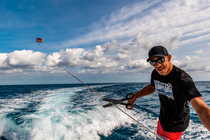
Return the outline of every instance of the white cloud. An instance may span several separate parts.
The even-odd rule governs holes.
[[[43,71],[45,70],[44,61],[45,63],[45,58],[46,54],[39,52],[35,52],[31,50],[25,50],[17,51],[16,49],[16,51],[9,53],[1,53],[0,56],[0,68],[2,73],[23,73],[35,71]]]
[[[204,71],[209,72],[210,72],[210,66],[209,65],[205,65],[207,66],[204,66]]]
[[[115,60],[118,61],[124,60],[128,60],[132,57],[131,56],[133,50],[131,45],[127,45],[125,46],[121,46],[118,50],[118,52],[116,56],[115,55]]]
[[[46,55],[46,54],[39,52],[35,52],[31,50],[22,50],[20,51],[16,51],[6,54],[6,58],[4,62],[4,64],[6,64],[8,68],[21,69],[36,69],[40,68],[45,61],[45,59],[44,59]]]
[[[152,67],[151,66],[148,62],[147,63],[145,59],[140,59],[138,60],[131,60],[123,66],[120,67],[120,70],[136,70],[137,68],[138,71],[143,70],[145,70]]]
[[[185,68],[189,66],[191,63],[191,57],[189,56],[185,56],[185,59],[180,61],[177,60],[173,60],[172,63],[181,68]]]
[[[95,48],[94,53],[96,57],[102,57],[104,53],[103,51],[104,51],[100,45],[97,45]]]
[[[199,36],[207,33],[207,35],[210,31],[210,28],[208,27],[204,27],[207,25],[204,23],[200,24],[197,25],[195,24],[191,25],[188,25],[188,27],[193,26],[190,28],[193,28],[191,29],[192,31],[188,33],[185,33],[183,37],[189,37],[187,38],[192,37]],[[196,26],[202,26],[203,28],[204,29],[199,29],[194,31],[192,29],[197,29],[196,28]],[[210,20],[208,21],[206,22],[210,22]]]
[[[50,54],[47,56],[47,60],[46,63],[45,63],[47,66],[55,66],[56,64],[55,63],[59,63],[61,60],[60,60],[60,55],[59,52],[54,52],[54,53]],[[55,61],[53,62],[53,61]],[[56,62],[54,63],[54,62]]]
[[[85,49],[79,48],[69,49],[63,50],[57,53],[52,53],[54,54],[47,56],[49,57],[57,63],[59,63],[59,65],[65,66],[69,66],[73,68],[78,68],[80,67],[84,69],[96,69],[94,72],[98,70],[98,72],[102,72],[103,70],[115,67],[118,65],[118,62],[113,60],[109,58],[111,56],[107,55],[104,55],[104,53],[105,49],[99,45],[97,45],[93,51],[85,51]],[[49,66],[53,66],[56,65],[52,63],[49,59],[46,64]],[[78,71],[78,73],[84,73],[87,71]]]
[[[15,51],[11,53],[7,54],[7,58],[6,63],[11,66],[14,67],[34,67],[41,66],[44,61],[45,54],[40,52],[35,52],[31,50],[23,50],[21,51]]]
[[[181,42],[180,45],[185,46],[183,45],[191,44],[204,41],[209,40],[210,36],[210,34],[205,34],[207,35],[202,35],[192,38],[187,39]]]
[[[82,53],[82,52],[85,50],[81,48],[77,48],[69,49],[68,48],[64,51],[60,51],[60,58],[62,61],[58,63],[60,63],[64,65],[75,67],[78,67],[76,66],[80,65],[80,57]]]
[[[204,64],[199,63],[196,61],[200,59],[201,58],[194,56],[185,56],[185,59],[183,60],[178,61],[180,60],[173,60],[172,63],[181,68],[185,70],[186,71],[201,71],[205,72],[204,71],[208,72],[209,70],[209,66]]]
[[[167,49],[171,49],[172,50],[178,48],[179,44],[179,41],[178,41],[181,37],[182,33],[177,34],[179,35],[173,37],[170,39],[166,40],[162,40],[160,44],[160,45],[165,46],[166,46]]]
[[[86,70],[82,70],[77,72],[79,74],[85,74],[86,72]]]
[[[151,1],[145,2],[143,3],[141,2],[131,6],[127,6],[122,8],[118,11],[111,14],[109,18],[103,18],[101,22],[95,23],[93,25],[94,27],[92,31],[81,37],[74,40],[69,40],[65,45],[67,46],[71,44],[77,45],[82,44],[93,42],[110,40],[114,40],[122,38],[130,38],[134,36],[140,32],[144,33],[147,37],[147,39],[156,44],[160,44],[160,43],[168,45],[172,48],[177,48],[178,45],[177,42],[170,42],[164,41],[175,37],[174,39],[180,38],[181,33],[185,38],[181,39],[180,45],[184,45],[202,41],[209,39],[210,34],[209,30],[210,28],[210,24],[208,24],[210,21],[210,3],[207,1],[195,0],[192,2],[180,0],[172,1],[163,1],[159,0],[151,4]],[[189,39],[188,36],[194,36],[194,39]],[[201,37],[196,37],[199,35]]]
[[[195,51],[194,53],[200,54],[204,53],[203,49],[199,50],[201,51]]]
[[[7,56],[7,54],[5,53],[1,53],[0,56],[0,68],[6,67],[6,63],[5,63]]]
[[[133,44],[137,44],[135,45],[140,46],[144,48],[149,49],[155,45],[155,42],[152,41],[147,39],[145,35],[141,32],[139,32],[136,36],[133,41]]]
[[[118,49],[119,45],[117,41],[118,40],[113,40],[112,42],[108,42],[103,45],[104,52],[113,52],[114,50],[114,52]]]
[[[152,6],[158,3],[160,3],[160,1],[152,1],[148,2],[144,1],[146,2],[137,3],[134,5],[126,6],[117,11],[113,12],[110,16],[110,18],[109,22],[105,22],[108,24],[118,23],[124,21],[128,19],[133,18],[133,16],[137,15],[138,16],[141,12],[143,16],[143,14],[144,12],[142,11],[146,10]]]
[[[80,64],[80,59],[81,55],[84,51],[85,49],[80,48],[76,48],[70,49],[67,48],[64,52],[64,50],[62,50],[58,52],[54,52],[51,56],[51,54],[47,56],[51,59],[57,63],[60,63],[58,64],[74,67],[78,67]],[[48,66],[52,66],[56,65],[55,63],[54,65],[52,61],[48,59],[46,63]]]

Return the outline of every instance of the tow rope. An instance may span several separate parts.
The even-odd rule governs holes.
[[[161,140],[165,140],[162,138],[151,130],[138,121],[127,113],[114,104],[115,103],[110,102],[110,103],[122,112],[132,119],[147,130],[153,134]],[[86,86],[94,92],[96,93],[104,99],[105,97],[100,94],[96,91],[90,87],[78,78],[68,71],[53,60],[47,56],[47,58],[51,60],[53,62],[58,66],[61,68],[76,79],[80,82]]]

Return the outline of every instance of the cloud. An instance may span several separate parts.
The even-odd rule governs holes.
[[[99,70],[109,68],[117,66],[118,62],[116,61],[112,61],[112,59],[108,58],[111,56],[107,55],[104,55],[105,48],[103,48],[99,45],[97,45],[93,51],[94,52],[88,51],[84,50],[86,49],[79,48],[69,49],[63,50],[57,53],[52,53],[54,54],[47,56],[50,58],[60,65],[65,66],[69,66],[73,68],[77,68],[92,69],[97,69]],[[49,60],[45,63],[49,66],[53,66],[56,65],[51,62],[51,60]],[[83,72],[84,74],[84,71]]]
[[[204,53],[204,52],[202,48],[200,51],[196,51],[193,53],[200,54]]]
[[[172,63],[181,68],[185,68],[190,66],[192,61],[190,60],[193,59],[189,56],[185,56],[185,59],[180,61],[176,60],[173,60]]]
[[[204,71],[209,72],[210,72],[210,66],[209,65],[205,65],[207,66],[204,66]]]
[[[165,46],[166,46],[167,49],[172,50],[178,48],[179,44],[179,39],[181,38],[182,34],[183,33],[179,33],[179,34],[175,36],[170,39],[166,40],[162,40],[160,44],[160,45]]]
[[[138,60],[131,60],[123,66],[121,66],[118,70],[122,71],[126,70],[127,71],[131,71],[135,70],[140,71],[144,71],[150,68],[152,68],[150,64],[149,66],[149,63],[146,62],[145,59],[140,59]]]
[[[133,44],[137,44],[135,45],[140,46],[147,49],[153,47],[155,44],[155,42],[147,39],[145,35],[146,34],[144,34],[141,32],[139,32],[136,36],[133,41]]]
[[[44,54],[40,52],[35,52],[31,50],[24,50],[20,51],[15,51],[11,53],[7,54],[7,58],[6,63],[11,66],[14,67],[27,67],[40,66],[44,60],[45,54]]]
[[[54,52],[54,53],[50,54],[47,57],[46,63],[45,63],[47,66],[54,66],[57,65],[55,63],[59,63],[61,61],[59,52]],[[54,63],[54,62],[56,62]]]
[[[7,54],[5,53],[0,53],[0,69],[5,68],[3,67],[7,67],[6,66],[5,60],[7,59]]]
[[[199,71],[208,72],[210,71],[209,67],[210,69],[209,65],[198,63],[196,62],[201,58],[194,56],[185,56],[185,59],[180,61],[178,60],[173,60],[172,63],[181,68],[185,70],[186,71]]]
[[[122,46],[118,49],[118,53],[116,55],[114,59],[117,61],[125,60],[129,60],[131,57],[133,51],[132,46],[128,45],[124,46]]]
[[[209,40],[210,36],[210,34],[205,34],[207,35],[203,35],[195,37],[185,40],[180,43],[180,45],[185,46],[183,45],[191,44],[204,41]]]
[[[113,40],[112,42],[108,42],[103,45],[104,51],[105,52],[114,52],[118,49],[119,45],[117,41],[118,40]]]
[[[170,46],[169,48],[173,49],[177,48],[178,44],[175,40],[179,39],[182,35],[183,37],[180,41],[180,45],[182,46],[187,44],[191,44],[196,42],[200,42],[209,39],[210,33],[210,24],[209,26],[210,18],[209,14],[210,12],[210,3],[207,1],[203,1],[195,0],[192,2],[187,1],[189,0],[163,1],[159,0],[154,2],[149,1],[136,3],[137,4],[124,7],[119,10],[112,13],[109,17],[105,17],[99,22],[93,24],[90,32],[76,39],[65,42],[65,46],[77,45],[89,43],[121,39],[129,39],[136,35],[136,34],[140,32],[144,33],[151,42],[151,43],[162,44]],[[174,36],[174,41],[172,40],[168,42],[166,40],[173,38]],[[194,37],[190,40],[189,36]]]
[[[46,54],[39,52],[35,52],[31,50],[27,50],[17,51],[16,49],[16,51],[9,53],[0,54],[1,57],[0,62],[0,69],[8,72],[9,71],[13,70],[22,71],[32,70],[37,71],[35,70],[40,70],[43,65],[44,61],[45,63],[45,58]]]
[[[109,25],[116,23],[122,22],[127,20],[128,19],[133,19],[134,16],[139,16],[139,14],[144,15],[146,12],[146,10],[157,4],[161,2],[160,0],[154,1],[150,1],[152,0],[148,1],[150,2],[146,1],[139,3],[137,3],[133,5],[126,6],[117,11],[113,12],[110,16],[109,22],[104,22]]]

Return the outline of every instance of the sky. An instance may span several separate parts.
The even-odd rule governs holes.
[[[54,63],[54,61],[81,80],[86,83],[106,83],[139,82],[150,82],[150,78],[153,67],[146,61],[148,57],[148,52],[154,45],[161,45],[167,48],[172,57],[171,62],[175,65],[186,71],[196,81],[210,81],[210,13],[210,0],[155,0],[157,1],[148,0],[48,0],[40,1],[34,0],[0,0],[0,85],[39,84],[60,84],[79,83],[78,81]],[[44,41],[39,44],[35,41],[37,37],[41,37]]]

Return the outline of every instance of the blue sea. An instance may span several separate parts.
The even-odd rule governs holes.
[[[102,108],[105,103],[100,96],[82,84],[58,84],[56,85],[16,85],[0,86],[0,140],[154,140],[155,136],[150,132],[123,113],[115,107]],[[117,105],[123,110],[155,133],[156,129],[160,106],[157,93],[155,92],[154,94],[141,98],[136,101],[134,109],[128,110],[122,105]],[[99,93],[107,98],[118,99],[126,98],[125,97],[127,93],[134,93],[148,84],[148,83],[108,83],[104,84],[87,84],[92,88]],[[190,107],[191,113],[190,124],[186,131],[183,133],[182,140],[190,140],[194,139],[199,140],[203,139],[204,140],[210,139],[210,134],[200,121],[194,110]],[[201,93],[207,105],[210,106],[210,82],[195,82],[198,89]]]

